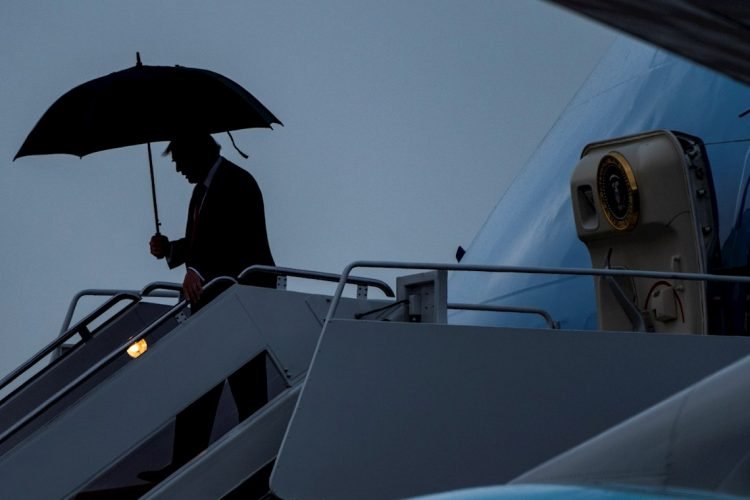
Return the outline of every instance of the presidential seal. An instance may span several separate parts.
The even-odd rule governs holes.
[[[602,158],[598,166],[597,179],[598,193],[606,219],[615,230],[624,231],[632,230],[637,224],[639,216],[639,200],[637,184],[631,167],[627,160],[620,154],[615,152],[610,152]]]

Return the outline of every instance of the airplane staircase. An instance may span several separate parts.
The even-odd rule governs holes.
[[[98,362],[105,355],[153,322],[172,307],[167,305],[147,301],[153,297],[177,297],[178,284],[155,282],[140,291],[104,290],[87,290],[79,294],[72,302],[61,335],[0,381],[0,455],[69,406],[95,385],[126,362],[128,356],[119,356],[92,376],[78,383],[77,379]],[[110,296],[105,302],[71,327],[69,323],[79,299],[86,295]],[[176,321],[163,321],[160,326],[152,335],[153,340],[160,338],[176,325]],[[66,391],[53,402],[48,399],[60,391]]]
[[[336,316],[336,295],[270,479],[273,493],[282,498],[321,498],[334,499],[401,498],[506,482],[750,354],[750,337],[672,334],[474,326],[396,321],[353,321]],[[638,271],[598,270],[370,262],[351,263],[344,275],[354,267],[419,268],[465,271],[595,275],[662,276]],[[692,279],[709,279],[694,274]]]
[[[239,424],[225,389],[210,448],[159,485],[150,495],[154,498],[192,497],[197,498],[219,497],[251,487],[258,470],[267,477],[302,384],[330,302],[330,297],[276,289],[259,288],[235,282],[186,320],[184,300],[172,308],[140,306],[151,313],[144,325],[131,325],[116,339],[104,339],[139,308],[129,306],[100,330],[84,333],[88,340],[69,350],[15,390],[0,404],[0,418],[5,414],[8,425],[0,431],[0,477],[4,477],[3,496],[9,498],[134,498],[146,493],[155,485],[138,479],[137,472],[158,468],[170,460],[172,423],[176,414],[259,355],[265,360],[269,403]],[[355,278],[359,297],[345,300],[340,315],[352,318],[359,312],[381,306],[385,301],[366,298],[366,286],[376,286],[393,295],[383,282]],[[86,321],[78,324],[34,358],[44,358],[66,341],[84,330]],[[125,353],[128,346],[142,338],[148,342],[148,350],[135,359]],[[315,276],[311,279],[338,280],[339,276],[276,269],[276,274]],[[67,374],[50,387],[48,378],[56,380],[55,373]],[[74,359],[87,359],[71,370]],[[8,378],[19,379],[20,368]],[[193,470],[201,471],[197,482]],[[267,479],[258,487],[267,489]]]
[[[443,271],[666,277],[666,272],[402,263],[354,262],[342,274],[334,297],[249,286],[233,281],[209,303],[185,319],[185,302],[178,304],[116,346],[55,391],[48,390],[23,408],[26,413],[0,435],[0,468],[4,496],[11,498],[261,498],[272,494],[285,498],[368,498],[401,497],[507,481],[750,354],[750,337],[563,330],[545,311],[489,304],[453,304],[447,301]],[[157,484],[139,480],[138,472],[158,469],[170,462],[174,416],[249,362],[264,361],[269,402],[240,423],[225,386],[209,448]],[[359,283],[357,298],[341,297],[353,267],[372,267],[439,270],[398,279],[396,300],[369,300]],[[547,322],[547,329],[464,326],[444,323],[446,309],[469,309],[538,315]],[[85,344],[72,348],[49,366],[59,368],[104,332],[97,330]],[[145,338],[149,349],[138,358],[127,357],[126,347]],[[682,273],[680,279],[729,281],[750,279]],[[32,377],[15,391],[33,393],[38,382]]]

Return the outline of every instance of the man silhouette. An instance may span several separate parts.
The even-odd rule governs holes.
[[[256,264],[275,265],[268,242],[262,194],[257,183],[249,173],[219,155],[220,147],[209,134],[191,133],[181,135],[168,144],[165,154],[171,154],[177,172],[182,173],[195,188],[190,203],[185,237],[172,241],[158,233],[150,239],[150,252],[157,258],[166,258],[170,269],[186,264],[186,273],[183,282],[183,293],[193,306],[200,305],[201,286],[217,276],[236,276],[247,267]],[[263,286],[274,286],[274,281],[267,276],[248,283]]]
[[[219,275],[236,277],[246,268],[255,264],[274,265],[267,237],[262,193],[252,175],[221,156],[220,147],[208,133],[182,133],[168,144],[164,154],[171,154],[177,172],[182,173],[195,186],[189,206],[185,237],[172,241],[158,233],[150,239],[150,253],[159,259],[166,258],[170,269],[185,264],[186,271],[182,286],[184,296],[189,301],[194,313],[210,299],[202,295],[202,286]],[[172,463],[162,470],[141,472],[139,478],[150,481],[159,481],[189,461],[208,446],[216,412],[223,387],[222,382],[178,414],[175,420],[175,437]],[[249,362],[228,378],[230,385],[241,421],[267,402],[265,356],[261,355]],[[245,284],[275,287],[275,276],[253,275]]]

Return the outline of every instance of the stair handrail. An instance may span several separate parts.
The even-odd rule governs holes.
[[[178,297],[182,290],[182,285],[178,283],[161,281],[156,281],[147,285],[139,292],[141,296],[158,297]],[[163,290],[160,292],[157,290]]]
[[[0,381],[0,391],[37,363],[53,352],[57,348],[73,336],[80,333],[83,338],[90,337],[91,333],[88,329],[88,325],[93,321],[102,315],[115,305],[125,300],[131,300],[133,304],[141,300],[140,295],[134,292],[121,292],[117,293],[96,309],[80,320],[74,325],[66,330],[54,340],[45,346],[30,358],[9,374]]]
[[[271,274],[277,276],[284,276],[331,282],[339,282],[342,277],[341,274],[282,267],[262,265],[254,265],[247,268],[240,273],[238,280],[242,280],[246,276],[253,273],[262,273]],[[360,286],[373,287],[379,289],[388,297],[395,297],[393,290],[387,283],[378,279],[352,276],[347,276],[346,283]]]
[[[546,310],[538,308],[523,307],[494,305],[478,304],[454,303],[447,303],[446,308],[453,310],[468,310],[475,311],[498,312],[506,312],[524,314],[531,314],[541,316],[546,322],[550,329],[558,329],[559,325]]]
[[[174,283],[164,282],[153,282],[142,289],[140,292],[135,290],[111,289],[85,289],[80,291],[72,298],[61,327],[60,335],[67,331],[69,327],[78,304],[81,298],[88,296],[114,296],[122,293],[137,294],[142,297],[146,296],[153,297],[164,297],[168,298],[177,297],[178,295],[169,291],[154,293],[155,290],[160,288],[166,290],[179,291],[180,285]],[[172,287],[178,287],[177,289]]]
[[[437,270],[461,272],[518,273],[527,274],[567,275],[580,276],[616,276],[695,281],[706,281],[750,284],[750,277],[742,276],[654,271],[621,269],[581,268],[569,268],[530,266],[505,266],[407,262],[385,261],[354,261],[346,266],[342,274],[328,310],[324,323],[322,336],[329,322],[333,319],[341,299],[347,278],[353,269],[358,268],[404,269]]]
[[[188,305],[188,301],[183,299],[140,332],[120,345],[63,387],[53,394],[0,435],[0,445],[9,437],[67,394],[103,367],[110,363],[114,358],[126,352],[127,348],[150,334],[165,322],[177,314]],[[220,276],[203,285],[202,292],[223,281],[229,281],[236,284],[238,280],[225,276]]]

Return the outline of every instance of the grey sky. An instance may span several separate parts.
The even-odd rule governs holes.
[[[271,246],[278,265],[339,272],[352,260],[370,258],[393,260],[452,261],[457,244],[467,246],[505,188],[610,43],[613,34],[547,4],[529,1],[273,1],[110,1],[4,0],[0,6],[0,110],[0,226],[5,234],[0,250],[2,341],[0,376],[55,337],[71,296],[82,288],[139,288],[153,280],[181,281],[182,271],[169,271],[147,253],[147,242],[153,231],[145,146],[93,154],[83,159],[59,155],[11,160],[37,119],[58,96],[84,81],[133,65],[138,50],[145,64],[194,66],[221,72],[247,88],[284,122],[284,128],[236,132],[235,140],[252,158],[243,161],[221,135],[224,154],[253,173],[264,191]],[[165,145],[156,144],[155,164],[163,232],[172,238],[182,235],[190,188],[160,153]]]

